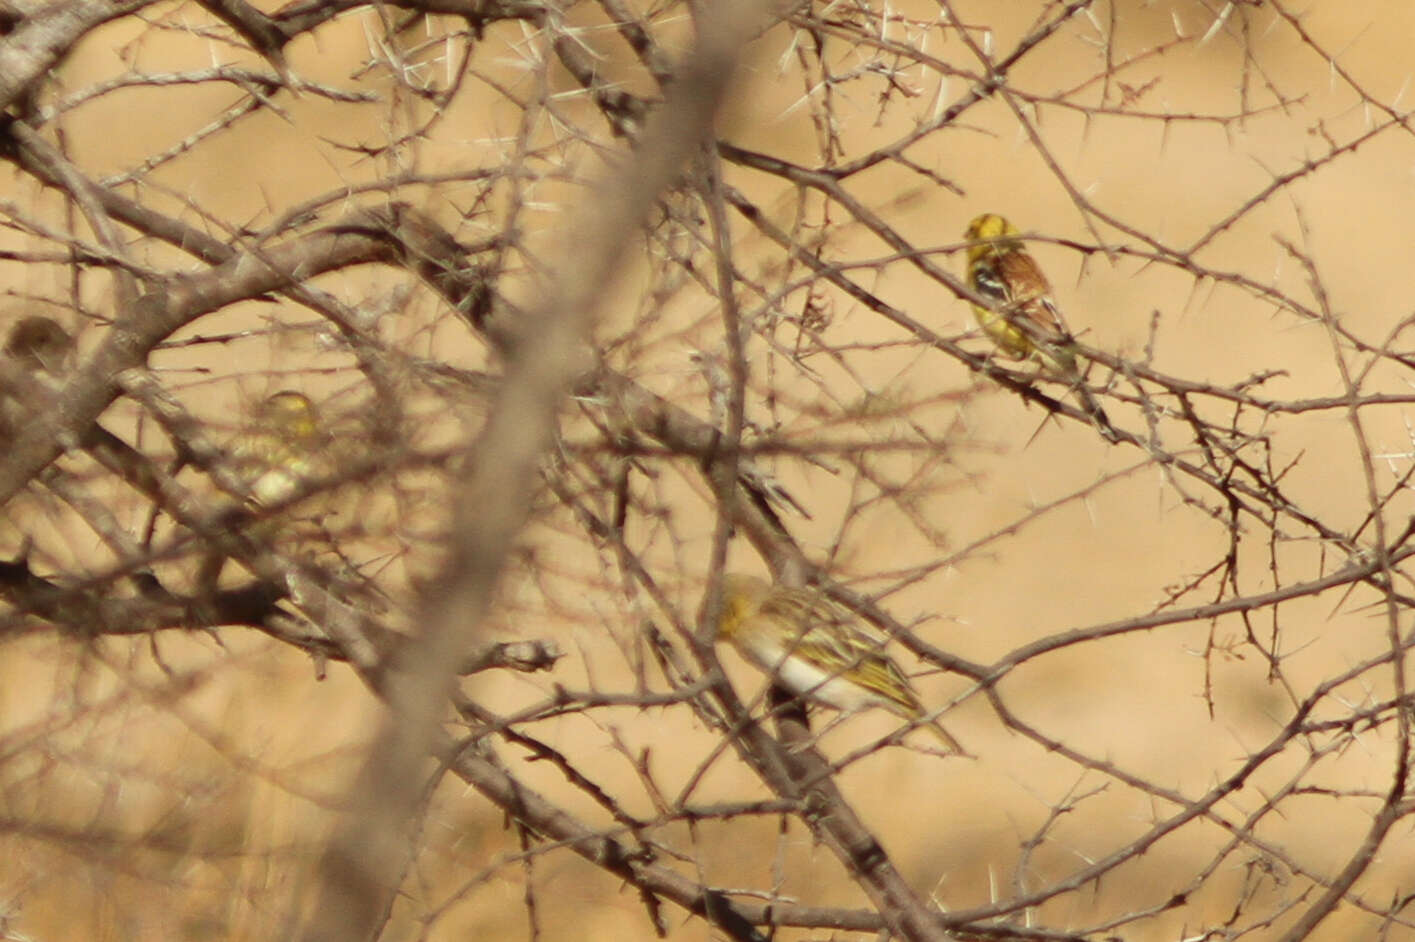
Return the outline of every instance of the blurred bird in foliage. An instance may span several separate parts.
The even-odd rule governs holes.
[[[52,376],[59,376],[65,371],[67,364],[75,349],[74,338],[56,321],[46,316],[35,315],[24,317],[14,323],[8,333],[3,352],[18,365],[32,372],[46,373]]]
[[[334,469],[328,465],[330,437],[313,402],[304,394],[291,390],[281,390],[258,401],[252,408],[248,423],[232,443],[230,450],[236,475],[249,489],[251,497],[260,505],[276,504],[291,497],[309,482],[329,475]]]

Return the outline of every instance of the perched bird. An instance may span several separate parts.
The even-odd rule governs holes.
[[[983,214],[971,221],[964,235],[969,241],[966,254],[968,285],[992,303],[989,307],[971,304],[976,320],[1001,351],[1014,358],[1035,360],[1048,374],[1071,384],[1084,408],[1104,436],[1112,442],[1120,437],[1104,412],[1085,385],[1076,358],[1075,343],[1054,300],[1050,286],[1036,261],[1025,249],[1018,229],[1004,217],[994,214]]]
[[[333,470],[328,466],[329,439],[314,403],[304,394],[290,390],[280,390],[253,404],[245,427],[229,445],[230,467],[236,479],[245,489],[248,509],[260,510],[292,498],[310,482],[326,476]],[[268,540],[283,534],[289,546],[300,546],[306,537],[289,513],[262,514],[259,521],[248,532]],[[205,555],[196,578],[198,598],[215,592],[226,561],[225,553],[213,550]],[[232,506],[226,512],[234,512],[239,508]]]
[[[15,320],[7,334],[0,359],[0,441],[8,440],[15,430],[41,419],[45,409],[52,405],[73,365],[77,342],[57,321],[46,316],[32,315]],[[95,421],[78,433],[78,444],[99,463],[120,476],[141,493],[150,497],[161,496],[160,477],[151,459]]]
[[[46,316],[34,315],[24,317],[14,323],[9,331],[4,348],[5,355],[13,359],[17,364],[33,373],[46,373],[52,376],[58,376],[65,372],[66,363],[75,351],[75,339],[56,321]]]
[[[730,642],[744,658],[771,674],[783,688],[848,713],[878,706],[904,718],[924,722],[949,750],[961,754],[965,752],[956,739],[934,720],[929,720],[914,689],[896,663],[884,651],[886,640],[817,590],[773,585],[748,574],[726,574],[723,579],[723,607],[717,627],[717,639]]]
[[[52,403],[75,348],[74,340],[58,322],[46,316],[26,316],[14,322],[7,333],[3,350],[4,367],[0,371],[0,440],[11,441],[19,430],[29,426]]]
[[[249,489],[256,502],[263,505],[275,504],[292,496],[309,481],[327,475],[332,469],[325,466],[330,442],[316,406],[306,395],[292,390],[281,390],[262,399],[253,406],[248,427],[232,442],[231,453],[236,475]]]

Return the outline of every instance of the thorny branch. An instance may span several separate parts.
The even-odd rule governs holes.
[[[177,905],[192,932],[212,921],[315,938],[458,937],[508,919],[485,888],[510,880],[530,935],[585,936],[602,909],[622,935],[629,899],[644,934],[1000,939],[1394,937],[1409,929],[1409,647],[1415,526],[1411,312],[1400,274],[1412,216],[1383,172],[1415,148],[1384,39],[1401,33],[1374,4],[1359,39],[1278,0],[1128,9],[1112,3],[705,6],[500,2],[97,4],[0,3],[0,152],[15,180],[0,208],[8,297],[0,371],[0,593],[7,650],[0,767],[11,844],[3,898],[154,930]],[[817,587],[891,639],[930,711],[967,732],[968,758],[925,751],[910,728],[807,708],[713,644],[724,569]],[[1002,355],[975,327],[969,307],[993,304],[963,268],[965,223],[980,212],[1006,212],[1065,310],[1082,381],[1119,426],[1114,445],[1099,437],[1069,382]],[[130,882],[59,879],[54,853]],[[3,931],[59,937],[6,908]],[[320,833],[277,824],[315,812]]]

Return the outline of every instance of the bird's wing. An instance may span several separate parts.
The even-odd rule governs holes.
[[[1006,288],[1008,302],[1014,307],[1007,312],[1010,319],[1025,326],[1035,341],[1055,343],[1069,340],[1071,336],[1059,309],[1054,302],[1049,284],[1034,259],[1026,251],[1002,252],[997,259],[1001,280]]]
[[[816,592],[809,590],[784,590],[776,593],[763,604],[760,614],[803,627],[799,637],[786,641],[789,650],[816,664],[838,665],[839,672],[850,670],[855,681],[913,715],[920,711],[920,703],[911,685],[900,669],[884,652],[887,638],[862,622],[852,613]]]

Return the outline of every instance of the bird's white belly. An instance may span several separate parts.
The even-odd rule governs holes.
[[[855,684],[837,673],[825,670],[796,657],[791,657],[772,665],[783,686],[797,694],[803,694],[843,711],[852,712],[884,703],[884,699],[870,691]]]

